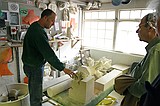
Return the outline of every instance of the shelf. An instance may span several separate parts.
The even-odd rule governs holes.
[[[71,41],[71,48],[72,48],[81,40],[83,39],[80,38],[72,38]]]
[[[23,46],[22,42],[12,42],[4,41],[0,41],[0,47],[4,48],[7,47],[22,47]]]
[[[71,41],[71,48],[73,48],[78,42],[79,41],[83,39],[80,38],[73,38],[69,39],[60,39],[50,40],[49,43],[53,43],[62,42],[67,42]]]
[[[50,40],[49,43],[60,42],[68,42],[70,40],[68,39],[56,39],[54,40]]]

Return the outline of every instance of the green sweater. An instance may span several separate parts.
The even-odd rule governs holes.
[[[37,67],[37,68],[42,66],[44,65],[46,61],[50,63],[53,67],[60,71],[61,71],[65,68],[63,63],[61,62],[60,61],[53,50],[50,46],[48,40],[48,38],[46,32],[45,33],[43,26],[42,28],[38,22],[35,22],[29,27],[24,39],[23,46],[22,60],[24,64],[32,67]]]
[[[129,92],[136,97],[140,98],[146,91],[145,86],[145,81],[150,81],[148,82],[152,83],[154,79],[155,79],[158,74],[160,74],[160,39],[157,37],[151,41],[146,47],[146,49],[147,53],[143,59],[132,71],[131,75],[135,78],[136,78],[137,81],[128,88]]]

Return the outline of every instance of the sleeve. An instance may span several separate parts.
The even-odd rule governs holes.
[[[36,47],[42,55],[46,61],[50,63],[53,67],[60,71],[61,71],[65,68],[63,63],[61,62],[60,61],[53,50],[50,46],[48,42],[48,40],[46,36],[45,37],[45,33],[41,32],[41,34],[40,32],[36,38],[35,36],[35,43]]]
[[[145,85],[145,81],[149,81],[151,84],[153,81],[160,72],[160,64],[159,66],[160,60],[160,54],[159,50],[156,50],[156,49],[152,51],[151,52],[147,58],[147,62],[146,60],[145,62],[141,69],[142,69],[141,72],[142,70],[141,76],[137,81],[128,88],[128,91],[133,95],[139,98],[146,92]],[[137,71],[139,71],[138,69]]]

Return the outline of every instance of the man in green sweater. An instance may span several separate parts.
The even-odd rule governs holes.
[[[44,65],[46,62],[50,63],[53,67],[60,71],[63,71],[71,77],[75,75],[71,70],[65,68],[64,64],[58,59],[56,55],[52,49],[49,44],[47,35],[45,31],[44,32],[44,28],[48,29],[53,25],[55,21],[56,15],[52,10],[48,9],[47,9],[42,12],[41,17],[38,21],[33,23],[28,29],[24,39],[23,46],[22,60],[24,64],[23,68],[25,73],[29,80],[28,85],[30,97],[30,105],[33,106],[42,106],[42,93],[43,77]]]

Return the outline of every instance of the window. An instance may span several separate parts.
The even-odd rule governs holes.
[[[139,38],[136,32],[137,29],[140,21],[142,17],[148,13],[154,12],[154,10],[149,10],[139,9],[137,10],[121,10],[117,11],[113,10],[109,11],[85,11],[84,14],[83,41],[83,46],[87,46],[89,47],[102,49],[107,50],[111,50],[118,51],[126,53],[140,54],[143,55],[146,53],[145,48],[145,47],[147,44],[145,42],[139,41]],[[115,18],[116,14],[119,14],[116,21]]]
[[[86,46],[97,48],[97,47],[108,49],[112,49],[113,41],[114,27],[115,11],[107,11],[103,12],[99,11],[100,12],[85,12],[85,17],[83,38],[84,39],[83,41],[83,45]]]
[[[127,53],[140,54],[142,55],[146,53],[145,47],[147,44],[147,43],[140,41],[139,40],[138,33],[137,35],[136,30],[138,29],[137,25],[138,26],[141,19],[142,18],[148,13],[150,13],[154,11],[152,10],[120,10],[119,13],[120,13],[118,22],[117,23],[117,32],[115,44],[115,48],[114,50],[123,52]]]

